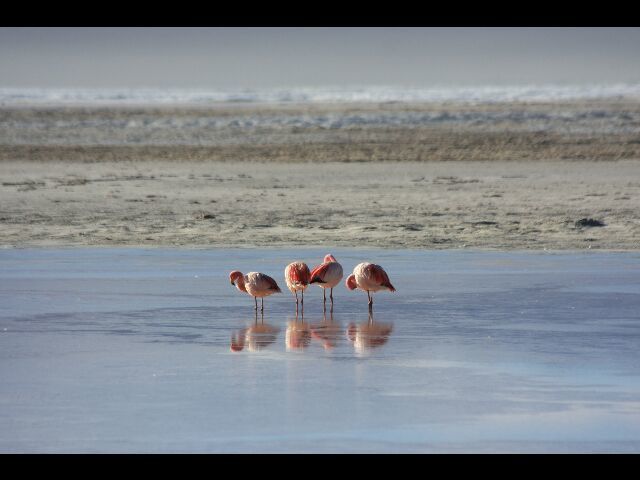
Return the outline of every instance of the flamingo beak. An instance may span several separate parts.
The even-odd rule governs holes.
[[[231,285],[235,286],[235,285],[234,281],[229,282],[231,283]]]

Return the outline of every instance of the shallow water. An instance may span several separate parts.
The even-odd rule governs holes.
[[[306,295],[304,318],[297,317],[290,292],[266,298],[264,317],[255,317],[252,299],[231,287],[227,275],[231,269],[264,271],[284,286],[283,266],[296,259],[319,264],[326,251],[314,249],[173,250],[169,249],[12,249],[0,251],[0,452],[639,452],[640,443],[640,253],[544,253],[445,251],[331,250],[348,272],[362,260],[383,264],[398,292],[375,295],[373,322],[368,317],[365,293],[335,289],[335,314],[322,316],[322,291],[313,285]]]

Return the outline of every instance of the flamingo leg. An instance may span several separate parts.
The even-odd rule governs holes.
[[[254,311],[255,309],[256,313],[258,309],[257,301],[257,297],[254,297],[255,303]]]
[[[369,291],[367,289],[367,292],[369,300],[368,302],[369,310],[372,311],[373,301],[372,296],[371,296]]]
[[[261,312],[265,311],[264,310],[264,298],[261,298]]]
[[[331,287],[330,292],[331,307],[330,311],[333,312],[333,308],[334,304],[332,292],[333,292],[333,287],[332,289]]]
[[[297,291],[294,291],[296,300],[296,314],[298,311],[298,300]]]
[[[327,289],[323,288],[323,311],[326,311],[326,290]]]

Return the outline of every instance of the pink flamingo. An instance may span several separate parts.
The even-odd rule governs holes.
[[[323,294],[324,310],[326,310],[326,289],[330,288],[331,312],[333,309],[333,297],[332,293],[333,289],[341,280],[343,276],[343,270],[341,265],[337,261],[333,255],[327,254],[324,258],[322,265],[315,266],[311,273],[310,283],[317,283],[323,290]]]
[[[367,292],[369,300],[368,304],[370,313],[372,311],[373,301],[372,296],[370,292],[374,292],[384,290],[395,292],[396,290],[390,282],[388,275],[381,266],[366,262],[358,264],[354,269],[353,272],[346,280],[346,287],[350,290],[359,289]]]
[[[286,284],[290,291],[295,294],[296,302],[296,314],[298,311],[298,296],[297,292],[300,291],[302,297],[300,303],[302,305],[302,309],[304,312],[304,292],[309,285],[310,277],[309,267],[303,262],[297,261],[289,264],[285,269],[285,278]]]
[[[234,285],[242,292],[244,292],[254,297],[255,303],[255,309],[257,312],[257,298],[261,297],[261,312],[264,312],[264,297],[268,296],[275,293],[280,293],[281,291],[275,280],[267,275],[262,273],[254,272],[249,272],[248,274],[244,275],[238,270],[230,272],[229,277],[232,285]]]

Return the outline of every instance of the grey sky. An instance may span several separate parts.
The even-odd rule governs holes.
[[[0,87],[142,87],[253,88],[266,87],[370,85],[423,86],[448,84],[463,85],[484,84],[640,82],[640,28],[0,28]]]

